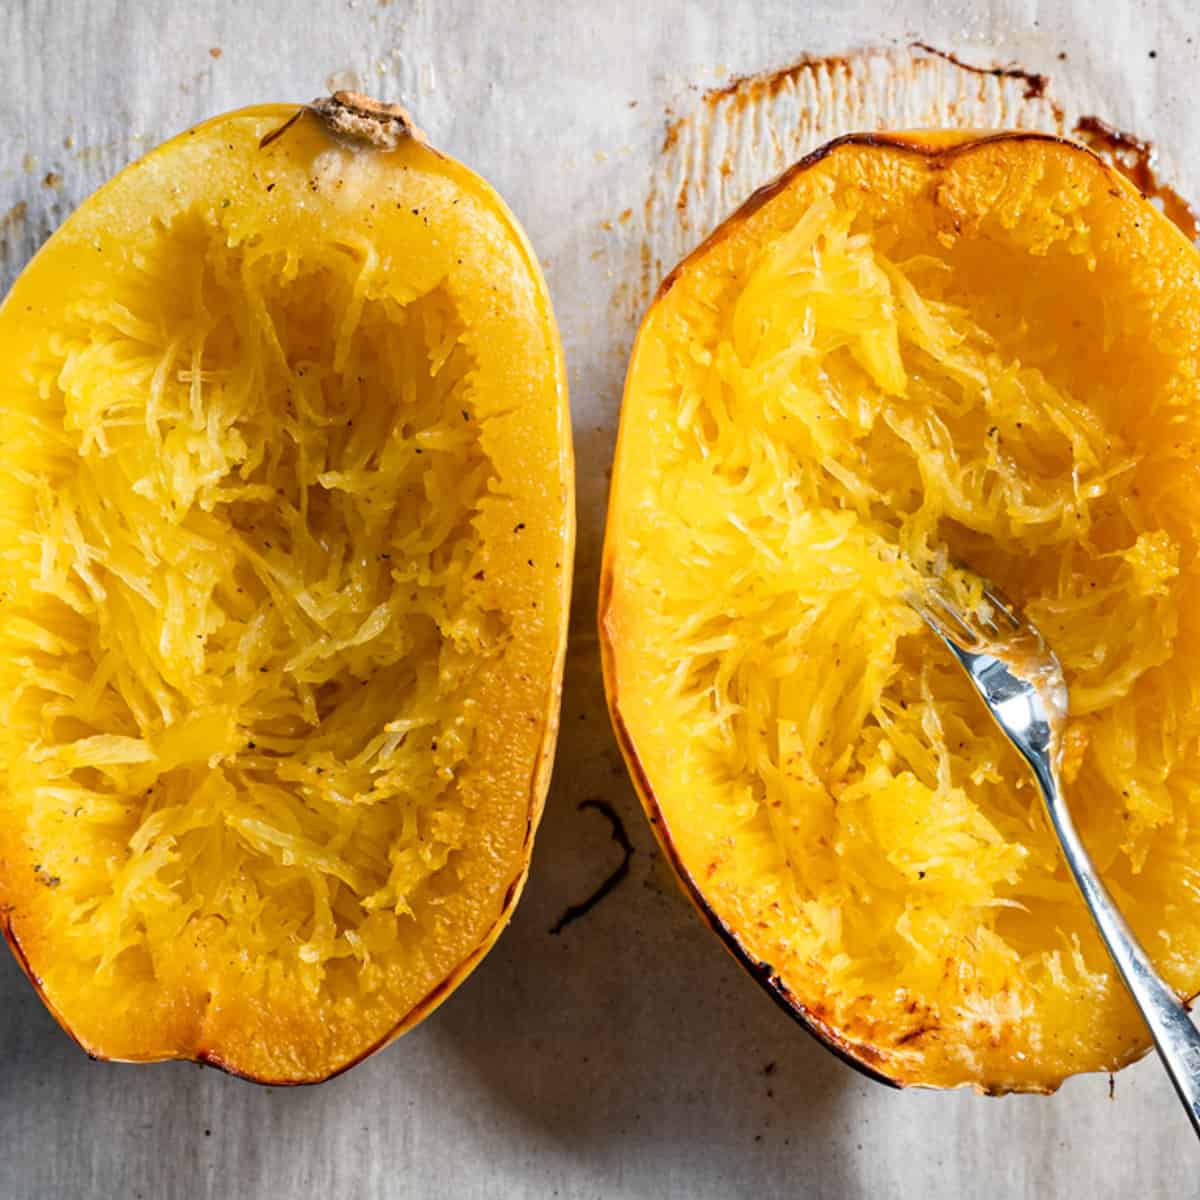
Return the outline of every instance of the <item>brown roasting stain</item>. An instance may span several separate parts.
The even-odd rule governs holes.
[[[805,55],[778,69],[737,76],[722,84],[703,91],[684,113],[668,108],[666,128],[660,150],[662,164],[646,200],[646,237],[637,285],[622,291],[622,303],[630,303],[636,316],[649,300],[663,274],[681,254],[658,244],[653,218],[658,200],[671,209],[676,232],[701,236],[711,232],[712,216],[697,214],[713,184],[702,174],[724,134],[724,156],[712,165],[723,197],[727,185],[733,185],[738,147],[761,124],[776,160],[772,173],[777,173],[819,142],[855,128],[910,126],[958,123],[976,125],[980,122],[956,120],[953,101],[947,114],[902,118],[874,112],[871,117],[824,113],[821,108],[832,91],[861,104],[869,82],[863,68],[874,58],[889,57],[890,102],[902,111],[905,87],[919,76],[952,68],[962,73],[994,80],[998,93],[1008,84],[1022,85],[1019,98],[1028,105],[1041,106],[1053,126],[1061,132],[1062,112],[1047,95],[1048,77],[1015,65],[977,67],[923,42],[914,42],[905,50],[887,51],[878,48],[824,56]],[[795,147],[797,128],[788,128],[772,114],[772,106],[790,96],[796,96],[796,109],[788,111],[787,122],[814,132],[829,130],[810,145]],[[1000,124],[1022,124],[1021,113],[1010,109],[1015,98],[999,95]],[[742,197],[732,196],[726,211],[732,211]],[[847,129],[835,127],[848,120]]]
[[[0,251],[6,251],[11,237],[19,232],[25,221],[28,210],[28,202],[22,201],[11,206],[0,218]]]
[[[612,838],[621,848],[623,855],[621,862],[583,902],[569,905],[549,932],[556,937],[569,925],[586,915],[627,877],[634,849],[626,831],[622,818],[608,802],[597,796],[579,802],[578,810],[593,809],[605,816],[610,825]]]
[[[51,171],[46,174],[43,180],[43,187],[50,190],[57,190],[61,187],[62,181],[61,175],[56,172]]]
[[[1152,142],[1117,128],[1093,114],[1079,117],[1071,132],[1074,136],[1103,157],[1125,176],[1149,199],[1158,203],[1164,213],[1191,241],[1196,241],[1200,229],[1195,208],[1172,187],[1159,178],[1155,165],[1156,156]]]
[[[629,281],[614,291],[613,302],[631,321],[640,318],[664,275],[753,192],[817,146],[849,132],[911,128],[1027,129],[1076,138],[1133,181],[1190,239],[1197,240],[1200,218],[1178,191],[1158,178],[1152,145],[1093,116],[1067,115],[1053,92],[1051,75],[1014,63],[978,65],[921,40],[902,48],[873,47],[830,56],[804,56],[779,69],[738,76],[707,90],[690,88],[686,101],[668,107],[659,163],[651,179],[640,215],[644,222],[640,255],[631,260]]]
[[[0,219],[0,234],[10,232],[23,223],[27,214],[28,206],[26,202],[22,201],[13,205]]]
[[[806,56],[776,70],[735,76],[724,84],[709,88],[702,94],[702,103],[711,109],[727,99],[739,110],[775,97],[787,87],[796,83],[802,75],[820,71],[831,72],[835,71],[850,72],[851,58],[845,55],[832,55],[823,57]],[[680,116],[669,119],[661,153],[665,154],[675,146],[689,117]]]
[[[223,52],[221,47],[211,47],[208,52],[210,57],[215,60],[222,57]]]
[[[895,1040],[897,1046],[904,1045],[936,1029],[936,1025],[921,1025],[907,1032]]]
[[[711,105],[726,97],[732,97],[741,108],[756,100],[774,97],[803,74],[816,70],[849,72],[851,60],[847,55],[832,55],[823,57],[805,56],[784,67],[767,73],[747,74],[734,77],[725,84],[708,90],[705,94],[705,102]]]
[[[1024,83],[1024,99],[1045,98],[1050,76],[1041,73],[1033,72],[1014,64],[989,67],[983,67],[966,62],[953,53],[935,47],[925,42],[917,41],[911,43],[912,47],[943,59],[961,69],[975,74],[1004,79],[1014,79]]]
[[[677,143],[686,118],[679,117],[673,119],[669,119],[663,143],[660,150],[661,154],[665,155],[674,148]]]

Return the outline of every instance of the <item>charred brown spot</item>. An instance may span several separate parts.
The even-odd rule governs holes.
[[[861,1060],[868,1063],[877,1064],[884,1062],[885,1056],[882,1051],[868,1044],[847,1043],[847,1050]]]
[[[506,890],[501,905],[501,910],[506,911],[512,907],[523,878],[523,875],[512,880]],[[532,831],[532,816],[528,822],[528,826],[527,833]]]
[[[1177,191],[1159,178],[1155,166],[1155,151],[1152,143],[1120,129],[1093,115],[1085,115],[1078,120],[1072,132],[1092,150],[1100,153],[1148,198],[1159,202],[1165,215],[1192,241],[1196,241],[1200,228],[1195,210]]]

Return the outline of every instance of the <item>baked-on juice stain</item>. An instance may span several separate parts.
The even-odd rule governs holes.
[[[1159,203],[1165,215],[1192,241],[1196,241],[1200,227],[1195,210],[1176,190],[1159,179],[1154,167],[1155,152],[1151,142],[1119,129],[1095,116],[1087,115],[1079,118],[1072,131],[1073,136],[1093,150],[1099,153],[1134,184],[1148,198]]]
[[[805,74],[821,70],[850,72],[851,58],[845,54],[824,56],[806,56],[773,71],[735,75],[724,84],[706,89],[703,94],[703,102],[711,111],[722,101],[730,100],[736,110],[743,110],[751,104],[771,99]],[[689,116],[672,116],[668,108],[668,123],[660,153],[664,155],[673,149]],[[686,197],[683,204],[676,204],[681,209],[686,207]]]
[[[827,56],[807,56],[773,72],[736,75],[725,84],[706,90],[704,100],[711,105],[726,97],[732,97],[739,107],[744,107],[748,99],[769,98],[779,93],[788,84],[793,82],[803,73],[822,68],[828,71],[838,70],[849,71],[851,59],[846,55],[831,55]]]
[[[608,802],[599,798],[584,799],[577,807],[579,811],[590,808],[602,813],[609,820],[613,840],[620,846],[623,852],[622,860],[589,897],[580,903],[570,905],[549,932],[556,936],[567,926],[587,914],[617,886],[628,874],[634,848],[628,837],[622,818]]]
[[[910,44],[914,48],[943,59],[964,70],[980,75],[1014,79],[1025,83],[1025,89],[1023,95],[1025,99],[1040,99],[1045,97],[1049,79],[1048,75],[1029,71],[1017,65],[982,67],[967,63],[954,54],[920,41],[916,41]]]
[[[1160,180],[1154,168],[1155,151],[1151,142],[1124,131],[1093,115],[1083,115],[1076,122],[1070,134],[1101,155],[1140,189],[1146,197],[1159,203],[1164,213],[1191,241],[1196,241],[1200,226],[1194,209],[1175,189]],[[1015,79],[1025,83],[1024,99],[1046,99],[1049,76],[1012,65],[987,68],[967,63],[954,54],[919,41],[912,43],[912,47],[941,58],[962,69],[981,75]],[[1054,104],[1055,115],[1062,121],[1061,109]]]
[[[1013,63],[989,66],[970,64],[955,54],[922,41],[912,41],[908,49],[946,62],[960,70],[981,77],[1024,84],[1022,94],[1024,101],[1039,101],[1049,106],[1057,133],[1081,141],[1132,181],[1149,198],[1194,242],[1200,232],[1200,222],[1193,207],[1173,188],[1159,179],[1154,166],[1154,151],[1151,142],[1118,129],[1096,116],[1081,116],[1069,130],[1066,114],[1050,92],[1051,76]],[[699,112],[707,114],[695,127],[705,142],[710,138],[709,120],[726,104],[736,114],[768,101],[790,85],[796,85],[805,74],[851,75],[857,54],[805,56],[777,70],[735,76],[723,85],[704,90]],[[695,123],[695,113],[676,115],[668,108],[668,123],[660,153],[665,156],[674,151],[687,125]],[[638,289],[633,294],[645,302],[653,290],[657,262],[647,239],[642,246],[641,276]],[[685,176],[682,185],[677,185],[674,205],[680,227],[685,230],[692,224],[686,214],[695,189],[688,186],[692,181]],[[645,201],[646,223],[649,230],[655,193],[652,188]],[[722,177],[733,173],[727,156],[720,169]],[[952,116],[945,123],[951,128],[961,123]]]

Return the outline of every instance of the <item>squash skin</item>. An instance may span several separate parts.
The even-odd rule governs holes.
[[[888,1060],[886,1047],[846,1036],[820,1010],[797,997],[771,963],[759,960],[737,928],[718,915],[695,874],[686,865],[626,718],[618,675],[618,658],[621,651],[620,604],[614,601],[615,561],[623,549],[617,527],[622,501],[621,466],[637,433],[627,416],[640,356],[646,355],[653,313],[683,275],[801,175],[840,150],[861,155],[880,148],[912,156],[931,171],[979,148],[997,144],[1041,143],[1065,147],[1093,161],[1105,174],[1111,195],[1138,201],[1147,220],[1171,229],[1181,248],[1196,253],[1189,239],[1146,199],[1136,186],[1088,147],[1068,138],[1026,131],[917,130],[892,133],[863,133],[844,135],[812,151],[754,193],[663,278],[644,316],[630,353],[612,472],[598,599],[598,625],[604,684],[611,722],[633,784],[647,818],[685,896],[735,960],[789,1016],[830,1051],[866,1077],[894,1088],[920,1087],[934,1090],[968,1086],[985,1096],[1014,1093],[1053,1094],[1068,1076],[1042,1083],[981,1080],[957,1084],[934,1083],[900,1069]],[[1114,1070],[1139,1060],[1152,1048],[1148,1042],[1131,1049]],[[1185,1001],[1190,1006],[1200,990]]]
[[[522,804],[523,835],[519,851],[508,865],[497,913],[484,934],[453,967],[391,1026],[352,1053],[290,1069],[275,1069],[255,1047],[230,1041],[227,1030],[210,1031],[190,1045],[172,1045],[169,1037],[155,1042],[155,1030],[150,1030],[144,1051],[113,1053],[104,1042],[81,1032],[77,1018],[54,999],[36,966],[38,950],[32,952],[22,922],[24,902],[39,886],[22,881],[0,843],[0,928],[23,972],[64,1031],[94,1059],[133,1062],[179,1059],[212,1065],[240,1077],[275,1087],[317,1083],[340,1074],[411,1029],[448,998],[484,958],[509,921],[527,880],[534,839],[549,786],[558,731],[575,540],[574,471],[565,364],[546,285],[536,255],[517,219],[489,183],[429,145],[404,112],[347,92],[312,106],[263,105],[220,115],[162,144],[97,191],[82,207],[101,206],[121,182],[151,162],[169,163],[173,151],[193,138],[221,138],[225,123],[253,121],[272,129],[263,144],[282,139],[297,122],[320,129],[330,145],[347,151],[389,149],[400,142],[435,161],[456,186],[479,202],[503,228],[508,244],[519,257],[540,310],[548,356],[538,365],[549,385],[550,407],[541,417],[551,472],[536,481],[535,496],[546,507],[533,525],[547,529],[546,541],[534,545],[539,557],[555,563],[544,568],[548,589],[538,594],[544,614],[536,650],[544,656],[545,675],[533,682],[525,675],[521,688],[531,687],[540,698],[527,718],[536,731],[536,751],[529,765],[529,786]],[[0,310],[0,326],[28,296],[21,288],[54,251],[57,232],[30,262]],[[387,123],[393,143],[371,143],[376,123]],[[357,127],[329,119],[350,112]]]

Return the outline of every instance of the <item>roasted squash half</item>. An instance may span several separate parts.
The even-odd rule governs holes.
[[[1200,257],[1186,239],[1124,179],[1083,148],[1049,136],[1020,134],[851,136],[814,153],[752,199],[668,277],[642,325],[629,367],[609,513],[599,612],[610,712],[647,812],[686,889],[728,946],[792,1014],[866,1072],[898,1084],[1049,1091],[1074,1072],[1115,1069],[1144,1053],[1149,1038],[1115,976],[1063,865],[1026,768],[1001,738],[954,663],[903,601],[918,573],[969,564],[1004,588],[1042,628],[1066,669],[1072,712],[1064,761],[1070,805],[1104,876],[1162,971],[1182,997],[1200,989]]]
[[[53,1013],[91,1055],[126,1060],[194,1058],[270,1083],[317,1081],[345,1068],[419,1021],[480,961],[511,913],[526,875],[557,729],[573,545],[573,474],[563,358],[537,259],[515,219],[487,183],[427,145],[402,111],[342,93],[316,105],[246,108],[190,130],[121,173],[68,219],[24,271],[0,311],[0,563],[0,917],[12,947]]]

